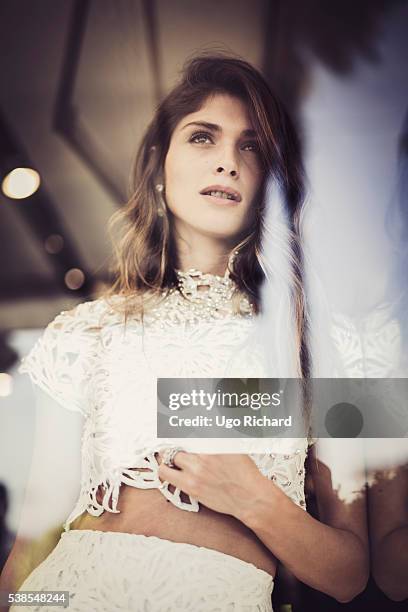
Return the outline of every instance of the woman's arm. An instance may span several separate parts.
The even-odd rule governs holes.
[[[369,573],[369,560],[366,521],[366,506],[364,480],[351,470],[345,470],[345,464],[350,458],[350,444],[354,440],[326,440],[323,444],[326,448],[324,454],[327,463],[331,464],[331,469],[318,457],[319,451],[314,450],[315,456],[310,458],[311,473],[319,511],[320,521],[316,520],[295,504],[272,482],[266,479],[260,481],[252,506],[237,517],[255,532],[262,541],[285,566],[302,582],[342,602],[349,602],[365,588]],[[347,482],[339,483],[339,492],[334,491],[331,470],[335,470],[334,462],[343,461],[342,477],[350,479],[347,487]],[[349,467],[357,469],[359,454],[354,452]],[[348,491],[347,499],[341,499],[345,484]],[[337,447],[330,450],[330,445]]]
[[[316,520],[299,507],[272,481],[264,477],[250,458],[245,455],[205,455],[179,451],[173,460],[178,470],[160,463],[159,478],[173,484],[211,509],[232,515],[252,529],[269,550],[301,581],[343,602],[350,601],[365,588],[369,576],[368,546],[366,521],[365,476],[362,452],[358,440],[320,440],[312,473],[321,521]],[[340,486],[339,495],[334,489]]]
[[[58,541],[58,535],[62,530],[62,523],[70,513],[78,496],[80,483],[80,458],[81,434],[84,416],[64,409],[47,394],[36,387],[36,412],[33,451],[32,459],[16,539],[0,577],[0,590],[16,591],[28,575],[48,554]],[[16,460],[19,450],[16,446]]]

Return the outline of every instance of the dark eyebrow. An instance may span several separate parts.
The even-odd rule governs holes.
[[[221,126],[211,123],[203,121],[195,121],[197,122],[192,122],[188,123],[181,128],[182,130],[188,127],[189,126],[194,125],[202,127],[216,132],[221,132],[222,130]],[[253,129],[242,130],[241,136],[248,137],[256,137],[256,133]]]

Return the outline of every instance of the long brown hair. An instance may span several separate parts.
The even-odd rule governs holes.
[[[141,313],[149,298],[163,296],[169,288],[177,287],[177,253],[171,230],[170,217],[157,215],[161,204],[156,185],[163,182],[165,160],[173,131],[183,117],[200,109],[208,97],[217,93],[227,93],[244,101],[257,137],[263,172],[262,185],[254,203],[256,214],[247,234],[231,251],[237,253],[230,268],[230,274],[240,290],[247,294],[258,313],[261,309],[260,289],[265,277],[265,269],[262,263],[261,245],[265,205],[265,189],[267,182],[276,182],[283,196],[290,236],[289,255],[291,266],[291,291],[294,307],[298,344],[297,350],[299,357],[298,370],[301,376],[306,374],[305,325],[302,272],[302,255],[300,241],[300,217],[304,196],[304,181],[300,142],[291,120],[284,108],[263,77],[253,66],[241,59],[220,54],[204,54],[189,60],[184,67],[181,79],[159,105],[139,147],[134,167],[132,195],[126,205],[113,215],[110,223],[116,255],[113,267],[114,281],[105,296],[120,294],[125,296],[125,313]],[[120,232],[115,235],[117,226]]]

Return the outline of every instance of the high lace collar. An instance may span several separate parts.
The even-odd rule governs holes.
[[[171,322],[177,323],[182,322],[188,322],[194,324],[204,320],[222,319],[226,317],[252,317],[255,309],[246,296],[239,291],[235,282],[231,279],[228,268],[226,273],[222,276],[202,272],[192,268],[187,271],[176,270],[178,286],[163,292],[164,300],[150,311],[147,318],[151,323],[158,322],[162,327]],[[237,296],[239,304],[234,300]]]
[[[233,294],[237,286],[235,282],[230,277],[228,268],[223,276],[207,273],[203,273],[195,268],[191,268],[185,272],[177,269],[176,272],[178,280],[178,287],[183,295],[194,300],[200,300],[220,302],[225,302],[231,300]],[[199,288],[208,288],[205,290],[199,290]]]

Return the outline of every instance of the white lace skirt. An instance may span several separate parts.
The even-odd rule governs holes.
[[[44,561],[29,575],[19,589],[26,591],[37,591],[64,590],[70,593],[68,611],[73,612],[267,612],[272,612],[271,598],[273,586],[273,576],[251,564],[215,550],[184,543],[176,543],[156,537],[115,532],[106,532],[90,530],[73,530],[63,533],[56,547]],[[26,612],[54,612],[60,608],[44,605],[40,606],[24,606]],[[9,612],[20,612],[20,606],[12,606]]]

